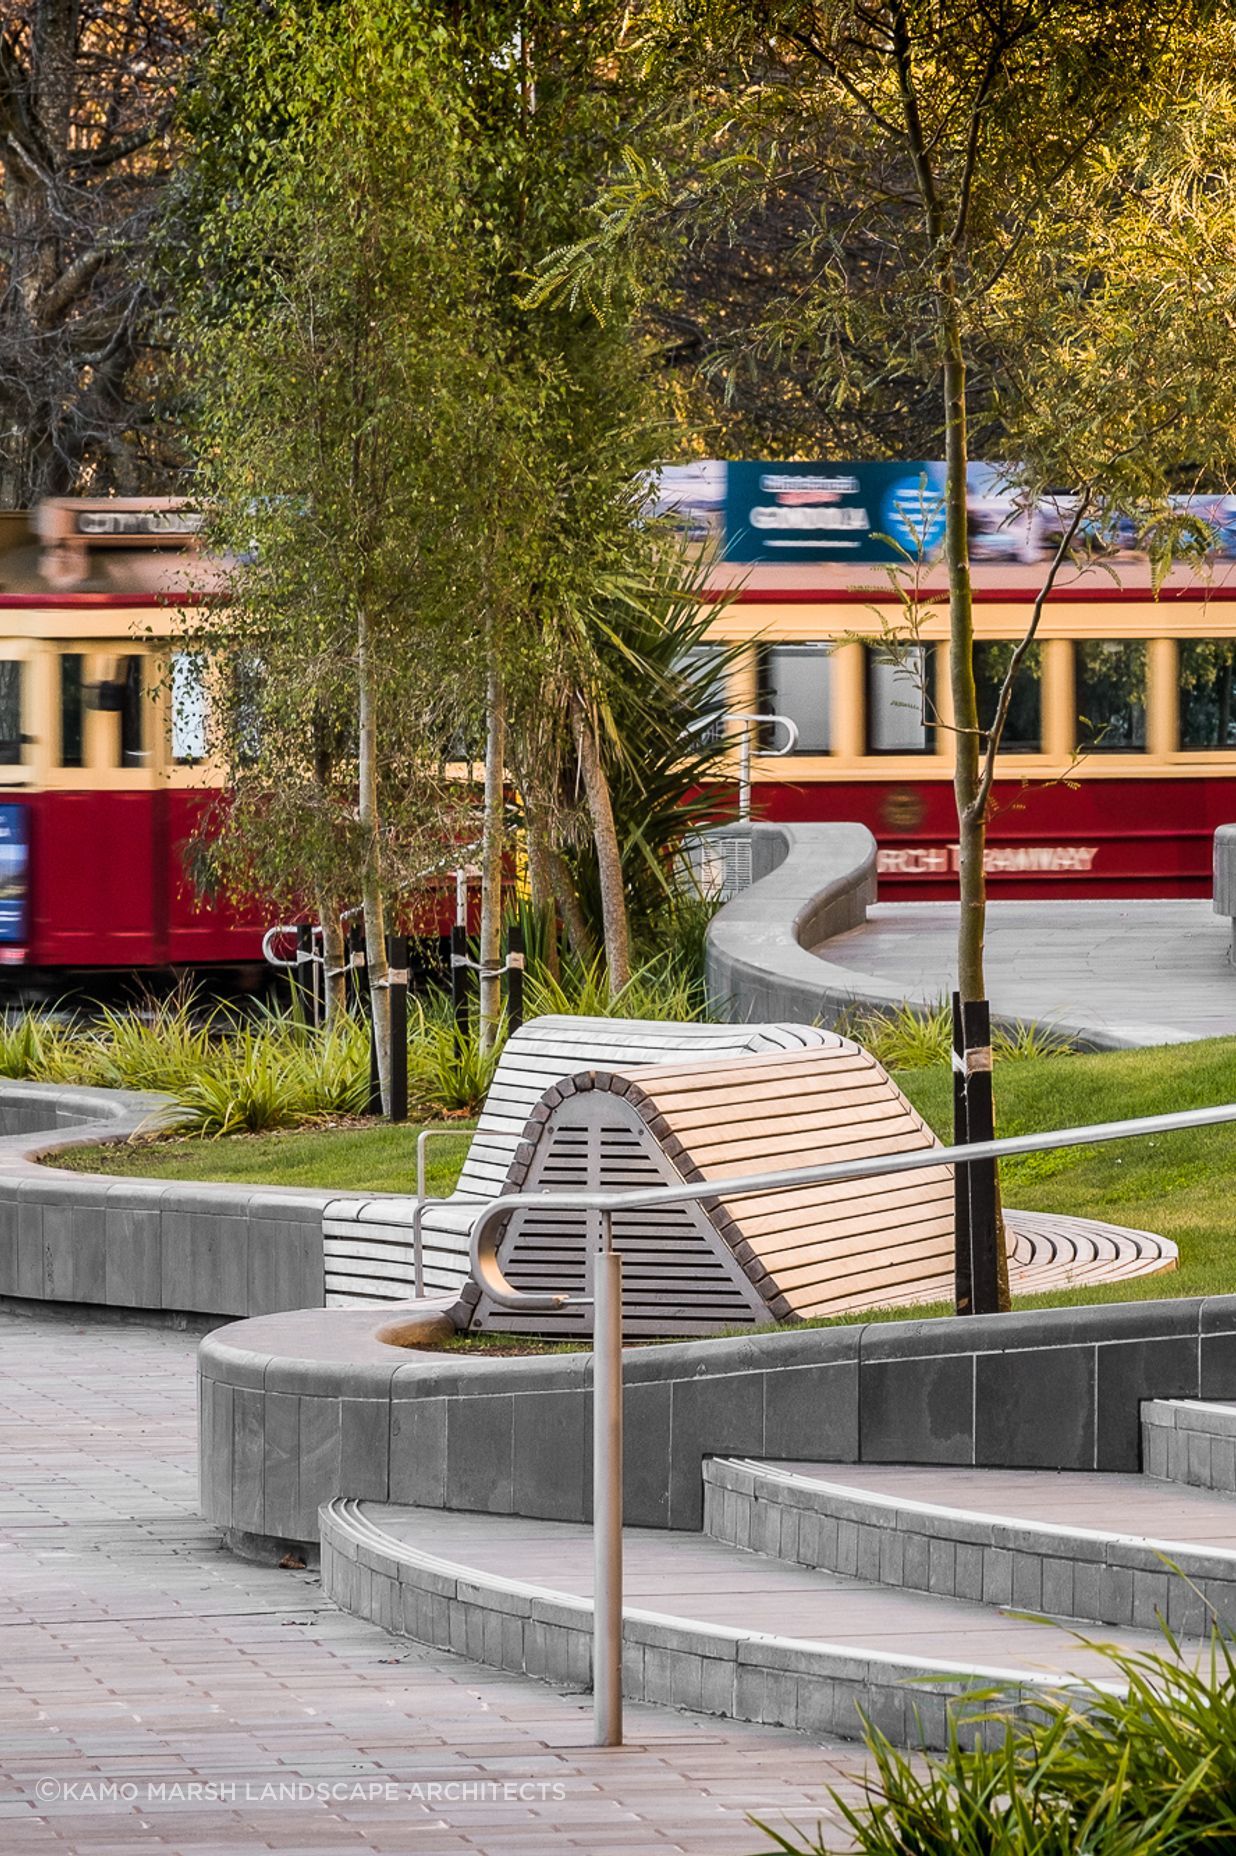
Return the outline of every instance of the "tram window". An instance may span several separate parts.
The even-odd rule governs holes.
[[[122,659],[122,689],[120,719],[121,763],[125,768],[144,765],[146,757],[144,749],[143,672],[142,658],[138,655],[130,655]]]
[[[1000,748],[1002,753],[1037,752],[1041,750],[1041,653],[1038,645],[1032,645],[1021,663],[1014,684]],[[979,723],[981,728],[989,730],[995,718],[1002,684],[1008,672],[1015,647],[1014,642],[977,642],[974,648],[974,665]]]
[[[78,769],[84,765],[84,701],[83,658],[80,653],[65,653],[60,656],[60,766]]]
[[[181,652],[173,654],[171,662],[171,748],[173,761],[183,764],[200,761],[206,754],[206,698],[200,657],[190,653]]]
[[[873,754],[909,754],[934,752],[933,698],[934,652],[930,644],[910,644],[890,649],[871,647],[867,648],[868,751]]]
[[[1079,642],[1076,647],[1077,746],[1087,752],[1144,751],[1146,744],[1146,641],[1093,641]]]
[[[716,644],[702,644],[688,648],[678,662],[678,672],[682,679],[684,697],[695,712],[697,726],[691,730],[692,741],[702,744],[718,742],[725,734],[725,713],[727,706],[727,693],[725,673],[726,648]]]
[[[17,765],[23,761],[22,702],[22,664],[16,660],[0,660],[0,765]]]
[[[795,752],[799,754],[825,754],[831,751],[830,726],[831,648],[828,643],[770,644],[759,649],[759,711],[792,720],[799,730]],[[785,746],[785,730],[766,723],[761,731],[760,749],[769,752]]]
[[[1236,749],[1236,641],[1217,639],[1185,641],[1180,645],[1179,666],[1180,715],[1180,746],[1182,750]]]

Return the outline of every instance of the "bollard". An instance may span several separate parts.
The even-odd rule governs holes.
[[[407,1044],[408,941],[404,935],[389,935],[387,941],[389,1019],[391,1059],[389,1118],[393,1122],[406,1122],[408,1113]]]
[[[968,1203],[971,1294],[973,1313],[999,1313],[997,1178],[994,1158],[972,1163],[965,1170],[969,1176]],[[967,1145],[994,1139],[994,1106],[989,1002],[984,1000],[964,1002],[963,1017]]]
[[[525,953],[523,928],[517,924],[513,924],[508,928],[507,945],[507,1026],[509,1034],[519,1030],[523,1024]]]
[[[954,1248],[955,1308],[957,1315],[967,1315],[974,1311],[971,1274],[970,1203],[970,1167],[958,1166],[953,1172],[955,1232]],[[952,1000],[953,1145],[963,1146],[969,1143],[965,1060],[965,1040],[960,992],[953,992]]]

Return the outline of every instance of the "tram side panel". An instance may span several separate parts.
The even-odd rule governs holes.
[[[1012,899],[1202,897],[1211,895],[1213,832],[1236,815],[1236,781],[1230,778],[1145,778],[1038,783],[999,782],[994,789],[987,858],[990,895]],[[879,845],[879,893],[887,901],[956,900],[956,817],[951,784],[941,780],[871,782],[804,779],[798,782],[765,780],[756,789],[756,812],[775,821],[854,821],[868,825]]]

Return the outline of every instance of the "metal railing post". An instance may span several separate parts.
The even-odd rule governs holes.
[[[469,1005],[467,988],[469,963],[466,927],[457,922],[451,929],[450,976],[452,1007],[456,1039],[461,1048],[466,1044],[468,1036]]]
[[[293,988],[294,1016],[303,1029],[311,1022],[316,1026],[316,987],[311,992],[311,982],[314,976],[312,939],[314,934],[309,923],[299,923],[296,928],[296,959]]]
[[[390,1094],[389,1117],[392,1122],[406,1122],[408,1113],[407,1038],[407,1003],[409,972],[408,938],[403,935],[393,934],[387,937],[387,985],[390,1039]]]
[[[507,943],[507,1033],[512,1033],[522,1028],[524,1012],[524,992],[525,950],[523,928],[517,924],[513,924],[508,928]]]
[[[622,1259],[612,1246],[612,1213],[601,1213],[601,1242],[594,1263],[593,1408],[593,1491],[594,1605],[593,1650],[594,1742],[599,1746],[620,1746],[623,1740],[622,1660],[623,1656],[623,1579],[622,1556],[623,1495],[622,1273]]]

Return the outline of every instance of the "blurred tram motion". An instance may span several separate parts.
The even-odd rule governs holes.
[[[219,570],[196,551],[194,514],[172,499],[49,500],[32,515],[0,515],[0,960],[13,979],[169,969],[225,969],[241,985],[261,978],[261,920],[199,903],[183,873],[182,851],[219,784],[202,758],[192,719],[172,715],[167,641],[177,629],[177,614],[219,585]]]

